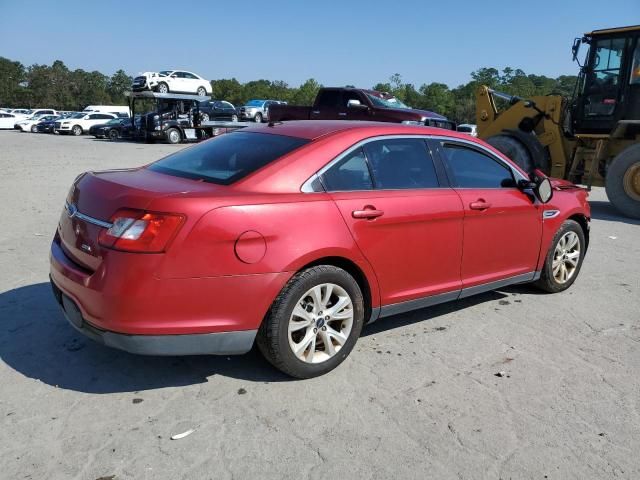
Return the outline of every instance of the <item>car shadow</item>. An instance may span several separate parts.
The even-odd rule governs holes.
[[[255,348],[246,355],[230,356],[153,357],[135,355],[106,347],[86,338],[69,326],[47,283],[38,283],[0,293],[0,359],[11,368],[25,376],[59,388],[94,394],[139,391],[204,383],[211,377],[218,375],[254,382],[296,381],[271,367]],[[489,292],[484,294],[462,300],[385,318],[365,327],[362,333],[363,337],[425,321],[481,303],[507,297],[500,292]]]
[[[597,201],[589,201],[591,209],[591,215],[592,219],[595,219],[609,221],[614,221],[634,225],[640,225],[640,219],[634,219],[623,215],[608,201]]]

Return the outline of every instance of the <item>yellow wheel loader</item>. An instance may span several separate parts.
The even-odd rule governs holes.
[[[622,213],[633,218],[640,218],[640,25],[635,26],[592,31],[573,41],[573,59],[577,60],[581,44],[589,44],[589,50],[580,71],[573,99],[569,99],[556,95],[539,96],[525,99],[495,91],[485,86],[479,88],[476,95],[476,109],[478,136],[506,154],[528,172],[538,168],[550,175],[590,186],[605,186],[608,199]],[[507,103],[506,107],[499,108],[500,103]]]

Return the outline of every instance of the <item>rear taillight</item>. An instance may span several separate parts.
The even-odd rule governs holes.
[[[110,248],[129,252],[158,253],[164,252],[184,221],[185,216],[177,214],[144,212],[140,210],[126,209],[120,209],[110,219],[112,226],[108,229],[103,229],[98,237],[100,245]]]

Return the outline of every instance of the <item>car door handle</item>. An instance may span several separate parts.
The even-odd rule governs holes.
[[[473,210],[485,210],[491,207],[491,204],[487,202],[483,199],[479,199],[476,201],[472,202],[469,204],[469,208]]]
[[[381,216],[384,214],[384,211],[375,209],[376,208],[372,206],[368,205],[362,208],[362,210],[358,210],[352,211],[352,217],[356,219],[365,219],[372,220]]]
[[[339,112],[338,115],[341,116],[347,116],[347,113],[345,112]]]
[[[319,110],[315,110],[310,113],[314,114],[320,114],[320,111]]]

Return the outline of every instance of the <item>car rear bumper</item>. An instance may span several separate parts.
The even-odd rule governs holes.
[[[59,289],[53,280],[50,280],[54,295],[61,307],[67,320],[72,327],[87,337],[101,344],[135,354],[163,356],[202,355],[223,355],[242,354],[248,352],[252,347],[257,330],[198,334],[168,335],[129,335],[100,329],[92,325],[84,319],[80,310],[73,300]]]
[[[137,255],[113,251],[103,252],[102,263],[93,272],[84,268],[68,257],[57,235],[50,248],[50,276],[56,298],[74,327],[89,337],[103,344],[131,352],[153,355],[176,355],[244,353],[250,349],[257,331],[273,300],[291,276],[290,272],[193,278],[158,278],[155,274],[162,262],[161,255]]]

